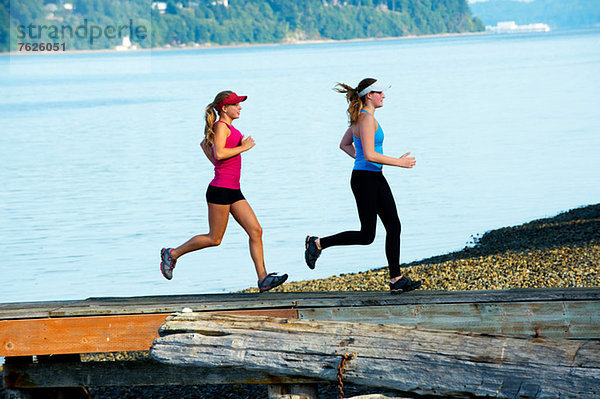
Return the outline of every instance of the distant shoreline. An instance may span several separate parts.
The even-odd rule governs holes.
[[[71,50],[51,52],[44,51],[38,52],[21,52],[17,51],[5,52],[0,52],[0,56],[18,56],[72,54],[101,53],[117,53],[128,54],[144,52],[161,51],[188,50],[199,50],[216,49],[239,48],[268,47],[319,44],[344,43],[382,41],[417,39],[449,37],[483,35],[490,35],[490,32],[481,32],[449,33],[438,34],[397,36],[383,37],[361,38],[339,40],[331,39],[314,39],[304,40],[288,39],[280,42],[272,43],[248,43],[221,45],[215,45],[208,43],[191,46],[167,46],[126,50],[106,49],[93,49]]]
[[[478,36],[482,35],[495,36],[500,34],[486,31],[480,32],[449,33],[416,35],[379,37],[361,38],[337,40],[333,39],[313,39],[305,40],[289,39],[274,43],[243,43],[223,45],[219,45],[207,43],[190,46],[183,46],[179,47],[167,46],[148,48],[141,48],[129,50],[103,49],[95,49],[71,50],[52,52],[20,52],[16,51],[8,52],[0,52],[0,56],[20,56],[70,54],[103,53],[120,53],[127,54],[157,51],[196,50],[266,47],[302,45],[342,43],[382,41],[419,39],[449,37],[472,36]],[[577,29],[568,29],[554,30],[544,33],[569,32],[577,32],[598,31],[600,27],[589,27]],[[500,35],[510,35],[514,33],[504,33]]]

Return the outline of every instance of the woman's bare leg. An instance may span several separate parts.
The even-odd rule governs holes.
[[[171,256],[175,259],[187,253],[208,247],[220,245],[227,226],[231,205],[224,205],[208,203],[208,207],[209,211],[208,216],[210,229],[208,234],[194,236],[189,240],[180,246],[171,251]]]
[[[255,266],[256,272],[259,280],[263,280],[267,275],[264,262],[264,258],[262,236],[262,229],[252,208],[246,200],[240,200],[231,205],[230,212],[238,223],[242,226],[249,236],[249,241],[250,253]]]

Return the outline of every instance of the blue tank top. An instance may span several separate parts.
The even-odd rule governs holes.
[[[381,171],[382,169],[382,164],[375,163],[366,161],[363,150],[361,139],[357,138],[353,134],[353,141],[356,152],[355,157],[354,170]],[[383,154],[383,147],[384,133],[379,123],[378,127],[375,133],[374,140],[374,151],[380,154]],[[361,112],[368,113],[367,111],[361,110]]]

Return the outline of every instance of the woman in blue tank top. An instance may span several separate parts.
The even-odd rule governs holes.
[[[415,158],[406,153],[398,158],[390,157],[383,154],[384,131],[374,117],[375,110],[383,106],[384,95],[383,91],[389,88],[371,77],[361,81],[356,88],[339,83],[335,90],[346,95],[349,106],[348,111],[350,124],[341,141],[340,148],[355,160],[351,178],[351,187],[356,201],[361,227],[360,231],[348,231],[325,237],[307,236],[305,243],[305,259],[308,266],[313,270],[317,259],[325,248],[343,245],[368,245],[374,241],[378,215],[386,230],[386,240],[385,249],[390,275],[390,292],[396,294],[413,290],[421,287],[421,282],[404,277],[400,270],[400,235],[401,227],[394,199],[390,188],[382,172],[383,165],[411,168],[415,165]]]

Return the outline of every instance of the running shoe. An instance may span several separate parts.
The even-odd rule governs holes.
[[[310,269],[314,269],[316,261],[320,255],[322,251],[317,248],[316,241],[318,237],[312,236],[307,236],[305,242],[305,260],[307,265]]]
[[[160,269],[163,275],[166,279],[171,280],[173,276],[173,270],[176,264],[176,260],[171,255],[172,248],[163,248],[161,251],[161,258]]]
[[[417,289],[421,287],[422,283],[420,280],[412,280],[408,278],[403,276],[403,277],[394,283],[390,283],[390,288],[391,294],[399,294]]]
[[[258,287],[261,293],[272,289],[282,284],[287,280],[288,276],[286,273],[278,277],[277,273],[270,273],[262,280],[258,280]]]

